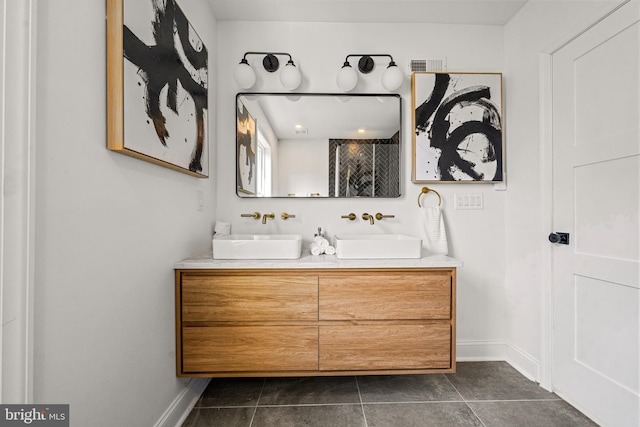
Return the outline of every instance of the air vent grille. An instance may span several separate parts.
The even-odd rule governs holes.
[[[420,59],[411,60],[410,65],[410,72],[435,72],[446,71],[447,67],[447,61],[445,56],[440,58]]]

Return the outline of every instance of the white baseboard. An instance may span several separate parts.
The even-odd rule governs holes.
[[[460,362],[471,361],[505,361],[512,366],[526,377],[532,381],[539,382],[540,376],[540,366],[539,361],[517,346],[507,340],[469,340],[465,341],[457,341],[456,346],[456,361]]]
[[[541,376],[541,367],[539,361],[517,346],[510,342],[508,344],[508,353],[506,361],[522,374],[532,381],[539,383]]]
[[[174,400],[157,422],[154,427],[180,427],[186,419],[209,383],[210,378],[192,378],[185,387]]]
[[[461,362],[470,361],[506,361],[507,352],[507,342],[504,340],[470,340],[466,341],[457,341],[456,346],[456,360]]]

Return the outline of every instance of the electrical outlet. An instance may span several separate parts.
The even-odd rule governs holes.
[[[482,194],[455,194],[455,210],[480,210],[484,209],[484,202]]]

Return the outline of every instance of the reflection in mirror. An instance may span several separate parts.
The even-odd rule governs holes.
[[[375,197],[390,198],[400,196],[400,143],[401,107],[400,96],[387,94],[288,94],[240,93],[236,99],[237,137],[236,152],[236,188],[239,197]]]

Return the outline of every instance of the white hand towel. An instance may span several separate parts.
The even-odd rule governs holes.
[[[324,251],[329,246],[329,242],[326,238],[322,237],[319,240],[316,236],[315,243]]]
[[[311,243],[309,247],[309,249],[312,255],[319,255],[323,252],[322,251],[319,245],[315,243]]]
[[[422,222],[421,232],[422,236],[422,246],[431,254],[439,254],[448,255],[448,245],[443,216],[440,207],[434,207],[422,206],[420,209],[420,214]]]
[[[329,255],[333,255],[337,252],[336,251],[335,247],[330,245],[325,250],[325,254]]]

